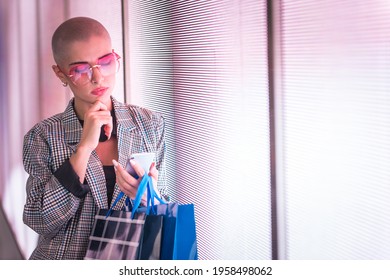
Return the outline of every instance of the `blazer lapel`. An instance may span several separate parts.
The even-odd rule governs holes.
[[[108,209],[107,190],[105,176],[103,168],[100,160],[97,155],[95,151],[93,151],[89,159],[86,174],[86,178],[87,182],[90,187],[92,194],[97,205],[101,209]]]
[[[143,146],[144,140],[141,133],[133,119],[130,113],[128,106],[120,103],[113,99],[114,108],[116,116],[117,126],[118,150],[119,157],[118,161],[121,166],[125,168],[130,155],[134,153],[141,152]],[[117,203],[114,208],[114,210],[119,210],[123,207],[126,197],[127,196],[123,196]],[[113,200],[114,201],[121,191],[116,183],[114,191]]]

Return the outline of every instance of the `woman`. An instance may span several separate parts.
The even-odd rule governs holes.
[[[110,35],[100,23],[91,18],[77,17],[66,21],[59,26],[52,36],[52,48],[54,59],[57,65],[53,65],[53,70],[64,86],[69,86],[74,95],[64,112],[47,119],[35,125],[26,135],[24,140],[23,159],[25,169],[29,175],[27,183],[27,196],[23,218],[25,223],[39,234],[39,243],[29,259],[82,259],[86,252],[95,214],[98,209],[107,209],[122,190],[125,194],[113,208],[117,210],[122,209],[126,196],[134,200],[140,180],[131,176],[123,168],[131,154],[142,152],[156,152],[155,164],[150,167],[149,174],[157,183],[157,189],[165,195],[164,160],[165,149],[164,130],[164,121],[161,115],[140,107],[120,103],[111,96],[115,82],[115,75],[119,66],[119,57],[112,49]],[[144,175],[144,171],[137,163],[132,161],[132,165],[140,178]]]

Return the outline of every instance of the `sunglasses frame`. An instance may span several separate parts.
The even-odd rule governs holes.
[[[87,63],[85,63],[86,64],[90,65],[89,70],[88,76],[88,80],[85,81],[87,82],[81,83],[82,84],[76,82],[73,77],[75,76],[72,74],[71,73],[73,68],[72,67],[69,71],[69,75],[64,73],[72,82],[75,86],[82,86],[92,81],[93,71],[94,68],[100,69],[102,66],[101,64],[96,64],[91,66],[91,65]],[[114,57],[116,61],[118,64],[116,67],[116,69],[115,73],[117,73],[119,71],[120,65],[119,59],[121,58],[114,50],[113,48],[112,51],[112,52],[98,59],[98,61],[103,58],[109,55],[114,55]],[[63,72],[58,65],[57,66],[60,70],[63,74]],[[83,62],[79,64],[84,64]]]

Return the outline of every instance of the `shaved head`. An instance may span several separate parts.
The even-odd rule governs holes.
[[[92,36],[96,36],[105,37],[111,41],[110,35],[104,26],[99,22],[91,18],[85,17],[76,17],[68,20],[62,23],[55,31],[52,38],[52,50],[54,59],[58,65],[61,65],[66,59],[68,55],[67,51],[70,44],[77,41],[86,41]]]

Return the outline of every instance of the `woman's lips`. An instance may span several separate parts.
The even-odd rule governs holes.
[[[96,96],[100,96],[104,94],[108,89],[108,87],[100,87],[95,89],[90,93]]]

